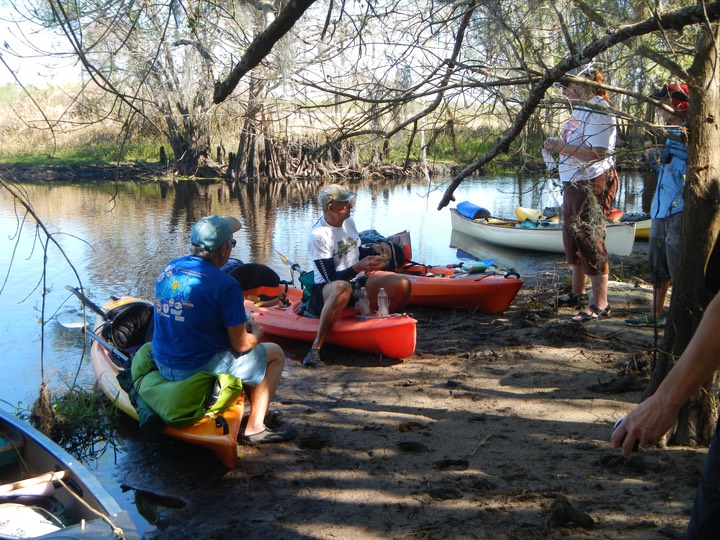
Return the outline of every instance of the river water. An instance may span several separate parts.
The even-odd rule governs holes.
[[[200,217],[212,214],[239,216],[246,226],[237,234],[233,257],[269,265],[286,279],[290,274],[277,252],[308,269],[306,246],[307,234],[321,215],[315,198],[321,184],[314,182],[230,186],[222,183],[188,181],[171,186],[156,184],[25,184],[18,186],[53,242],[6,190],[0,187],[0,345],[2,349],[0,388],[0,408],[28,407],[36,398],[43,378],[53,391],[67,387],[75,381],[88,388],[92,383],[92,369],[83,353],[84,335],[61,327],[53,318],[59,313],[80,312],[79,302],[66,291],[65,285],[77,286],[80,281],[91,299],[100,304],[111,295],[125,294],[151,299],[155,277],[168,260],[189,253],[189,229]],[[537,268],[545,255],[513,252],[466,242],[452,236],[448,209],[436,210],[448,181],[434,180],[429,183],[413,181],[353,183],[350,187],[358,193],[353,215],[359,230],[374,228],[385,236],[407,229],[412,237],[413,260],[430,264],[456,263],[471,256],[479,258],[497,257],[500,268],[513,268],[523,276]],[[515,206],[542,208],[561,204],[561,192],[551,179],[501,177],[467,178],[455,192],[457,202],[468,200],[491,211],[494,216],[512,217]],[[622,175],[618,207],[629,213],[647,210],[654,183],[641,175]],[[99,466],[98,475],[112,483],[112,464]],[[128,497],[111,489],[124,506],[133,506]],[[562,256],[550,255],[553,262],[562,261]],[[42,290],[48,291],[43,303]]]

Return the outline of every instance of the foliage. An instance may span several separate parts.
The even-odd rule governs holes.
[[[100,458],[109,450],[115,451],[117,447],[116,427],[119,421],[119,411],[104,396],[100,391],[95,388],[88,390],[75,388],[53,397],[52,404],[55,415],[55,421],[50,437],[71,454],[86,463]]]
[[[67,390],[61,394],[50,398],[52,411],[47,412],[52,416],[49,437],[73,456],[85,463],[98,460],[109,450],[117,451],[117,430],[121,422],[121,414],[96,387],[89,390],[76,388],[72,390]],[[33,423],[32,418],[34,412],[23,408],[22,402],[14,405],[4,400],[0,400],[13,407],[17,416],[21,419]],[[42,424],[48,419],[41,419]]]
[[[53,136],[33,134],[27,145],[51,156],[62,155],[65,142],[57,131],[66,133],[102,120],[117,148],[90,145],[87,152],[72,152],[80,160],[144,159],[156,153],[132,146],[128,155],[118,156],[126,135],[130,141],[161,138],[177,160],[188,159],[191,165],[219,145],[242,156],[248,176],[299,172],[280,168],[287,141],[316,140],[329,148],[351,138],[363,162],[379,158],[392,161],[419,160],[425,151],[431,159],[469,164],[491,150],[495,132],[506,132],[538,79],[559,62],[604,34],[653,15],[649,5],[607,1],[576,5],[538,0],[522,6],[508,0],[454,3],[419,0],[403,3],[377,1],[337,6],[316,2],[254,71],[237,86],[234,97],[212,107],[213,81],[226,77],[236,62],[236,55],[248,49],[286,4],[241,3],[228,10],[222,5],[176,3],[139,7],[131,2],[108,4],[96,0],[71,6],[54,0],[35,13],[43,24],[59,24],[82,32],[84,40],[75,44],[82,53],[88,69],[112,100],[86,86],[73,96],[81,96],[65,110],[49,116],[44,129],[53,128]],[[670,78],[683,76],[692,58],[696,29],[653,33],[609,49],[593,60],[606,74],[608,83],[627,92],[613,94],[613,104],[629,116],[621,130],[623,143],[638,149],[649,133],[636,120],[651,120],[650,111],[638,96],[647,96],[651,89]],[[560,94],[550,90],[507,154],[513,164],[521,157],[537,154],[537,142],[558,129],[563,120],[555,102]],[[2,154],[21,155],[12,140],[0,146]],[[686,4],[676,1],[662,6],[665,11]],[[37,120],[22,132],[43,128]]]
[[[4,162],[9,163],[39,165],[48,165],[57,164],[61,161],[65,164],[69,163],[82,164],[104,164],[120,162],[158,162],[158,141],[140,141],[128,143],[121,151],[117,143],[100,143],[96,141],[90,144],[83,144],[82,137],[69,142],[58,149],[54,155],[33,153],[32,148],[22,149],[19,154],[5,156]]]
[[[643,283],[653,283],[654,279],[652,269],[648,260],[644,257],[638,260],[623,259],[611,256],[611,267],[612,279],[624,282]]]

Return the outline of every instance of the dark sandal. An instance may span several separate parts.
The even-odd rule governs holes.
[[[608,305],[605,309],[601,310],[594,305],[590,305],[588,310],[584,310],[573,316],[571,320],[574,322],[584,322],[592,320],[596,320],[600,318],[606,318],[610,317],[611,313],[611,307]]]
[[[321,363],[321,357],[319,349],[311,349],[303,360],[302,364],[304,368],[309,368],[317,365]]]
[[[591,320],[597,319],[598,315],[594,312],[590,310],[583,310],[578,313],[571,318],[571,321],[576,322],[585,322]]]
[[[557,298],[549,305],[552,307],[581,307],[587,304],[589,298],[587,294],[582,293],[580,294],[571,293],[564,295]]]

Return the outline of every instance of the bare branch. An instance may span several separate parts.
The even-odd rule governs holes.
[[[257,65],[269,54],[276,42],[280,40],[293,26],[309,7],[313,4],[316,0],[291,0],[268,27],[256,37],[248,47],[243,56],[233,69],[225,80],[216,82],[213,100],[215,104],[221,103],[230,96],[243,76]]]
[[[687,26],[704,23],[708,21],[717,21],[720,17],[720,1],[699,6],[692,6],[672,11],[660,17],[653,17],[639,23],[622,27],[617,31],[594,41],[585,47],[580,54],[567,57],[540,79],[535,85],[510,128],[490,151],[454,177],[445,192],[437,208],[441,210],[454,200],[454,192],[464,179],[500,154],[507,152],[514,139],[518,136],[550,86],[556,81],[560,79],[570,70],[586,63],[613,46],[624,42],[630,39],[664,29],[681,29]]]

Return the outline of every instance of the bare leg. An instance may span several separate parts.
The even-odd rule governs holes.
[[[312,346],[313,349],[321,349],[328,334],[334,324],[340,317],[343,311],[348,305],[352,291],[352,287],[349,283],[342,281],[335,281],[326,285],[323,290],[323,298],[324,302],[320,317],[319,325],[317,334]]]
[[[670,281],[666,280],[659,283],[655,285],[654,290],[652,311],[651,316],[658,318],[663,316],[665,300],[670,286]]]
[[[598,309],[603,310],[608,307],[608,274],[600,274],[598,275],[590,276],[593,293],[594,304]]]
[[[386,272],[375,272],[369,276],[366,285],[366,289],[373,308],[377,309],[377,295],[381,287],[384,288],[390,298],[389,311],[392,313],[402,312],[407,305],[411,294],[411,282],[405,277],[396,273]]]
[[[269,409],[270,402],[275,394],[282,375],[285,362],[285,358],[283,350],[277,344],[271,343],[265,343],[260,345],[266,347],[267,359],[267,364],[265,376],[260,384],[250,388],[249,395],[250,393],[251,410],[245,430],[244,435],[250,435],[259,433],[265,430],[264,419]]]
[[[585,294],[586,290],[586,276],[581,266],[579,265],[571,265],[571,269],[572,291],[575,295]]]

